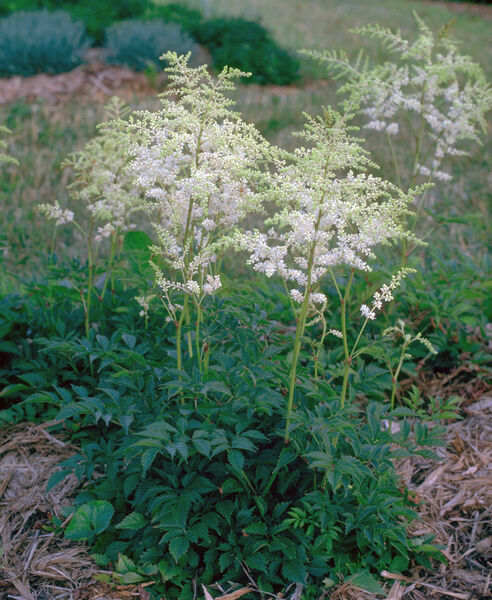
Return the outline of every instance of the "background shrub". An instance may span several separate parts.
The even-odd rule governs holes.
[[[196,52],[198,48],[191,38],[176,24],[167,24],[160,20],[152,21],[126,20],[112,25],[107,31],[106,46],[108,50],[107,60],[115,64],[127,66],[136,70],[142,70],[152,65],[162,68],[163,64],[158,58],[169,49],[183,55],[189,51]]]
[[[194,30],[203,24],[203,16],[198,10],[190,8],[184,5],[176,3],[171,3],[163,6],[150,3],[145,12],[145,18],[152,19],[160,19],[168,23],[174,23],[180,25],[183,30],[193,35]]]
[[[99,45],[103,42],[106,28],[116,21],[142,16],[148,5],[147,0],[97,0],[97,3],[93,0],[8,0],[3,10],[5,14],[20,10],[37,10],[42,9],[53,10],[62,9],[67,11],[77,20],[83,21],[89,36]]]
[[[82,23],[73,21],[69,14],[59,11],[52,12],[44,11],[21,11],[14,13],[0,21],[0,75],[18,75],[29,76],[39,72],[58,73],[69,71],[83,62],[83,56],[90,43],[86,37]]]
[[[97,0],[97,9],[94,5],[94,0],[79,0],[70,3],[67,8],[74,17],[78,18],[84,22],[88,34],[95,40],[96,44],[102,44],[104,40],[106,28],[118,21],[141,17],[144,13],[147,6],[146,0]]]
[[[227,65],[239,68],[254,75],[245,81],[253,83],[285,85],[294,82],[298,77],[299,62],[273,40],[267,30],[257,23],[239,18],[217,18],[194,27],[189,31],[197,41],[208,48],[211,53],[215,67],[220,70]]]

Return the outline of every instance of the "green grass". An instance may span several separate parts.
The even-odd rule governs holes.
[[[477,15],[466,13],[456,13],[440,5],[402,0],[381,0],[377,2],[368,2],[364,0],[262,0],[185,0],[186,4],[196,8],[209,7],[210,16],[221,15],[234,15],[261,21],[263,25],[273,32],[278,42],[291,49],[311,48],[316,49],[340,47],[349,51],[360,47],[356,37],[350,33],[349,29],[373,22],[386,26],[400,29],[404,35],[410,35],[417,30],[411,12],[416,11],[432,28],[438,28],[456,17],[454,29],[456,36],[463,41],[463,49],[478,60],[482,59],[484,68],[488,70],[488,74],[492,76],[492,62],[488,59],[492,45],[492,22]]]

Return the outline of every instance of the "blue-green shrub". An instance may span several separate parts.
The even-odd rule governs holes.
[[[198,47],[190,37],[177,25],[167,24],[162,21],[150,21],[128,20],[113,24],[107,31],[106,44],[108,52],[107,60],[112,63],[127,66],[136,70],[143,70],[150,66],[162,67],[163,63],[159,61],[159,57],[166,51],[171,50],[181,54],[198,51]]]
[[[16,75],[29,76],[40,72],[57,73],[69,71],[83,62],[83,56],[90,43],[86,36],[83,24],[72,20],[69,14],[61,11],[51,12],[44,10],[31,12],[21,11],[14,13],[0,21],[0,75]]]
[[[88,34],[98,46],[103,42],[106,28],[114,22],[126,19],[141,17],[149,5],[148,0],[96,0],[49,0],[7,0],[5,7],[0,7],[0,13],[10,13],[20,10],[37,10],[41,9],[56,10],[62,9],[70,13],[74,19],[81,20],[84,24]]]

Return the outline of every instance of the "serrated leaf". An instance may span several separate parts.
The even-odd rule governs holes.
[[[265,556],[259,552],[255,552],[249,556],[246,561],[247,566],[252,569],[263,572],[263,573],[267,573],[268,569],[267,568],[267,562]]]
[[[265,535],[267,532],[267,527],[265,523],[260,521],[251,524],[244,528],[244,532],[249,535]]]
[[[228,460],[230,464],[234,469],[238,471],[242,471],[244,467],[244,458],[242,454],[237,450],[232,449],[228,451]]]
[[[123,520],[115,526],[118,529],[126,529],[134,531],[138,530],[145,526],[147,522],[144,516],[140,513],[136,512],[133,512],[123,518]]]
[[[385,595],[385,592],[381,586],[378,582],[370,573],[364,571],[357,573],[348,579],[348,582],[355,586],[360,588],[370,593],[378,595]]]
[[[290,582],[299,583],[305,583],[306,578],[307,574],[305,567],[301,559],[297,557],[295,559],[289,560],[284,561],[282,568],[282,573],[285,578]]]
[[[136,571],[137,568],[134,562],[130,558],[123,554],[119,552],[118,558],[115,569],[119,574],[123,574],[132,572]]]
[[[179,536],[174,538],[169,545],[169,550],[174,559],[177,564],[179,559],[186,553],[189,547],[189,542],[187,538],[183,536]]]
[[[221,393],[228,395],[231,395],[231,391],[223,382],[217,381],[209,381],[201,388],[200,393],[206,395],[209,391]]]
[[[197,451],[207,457],[210,457],[210,454],[212,450],[212,446],[211,445],[208,441],[201,438],[193,438],[192,442]]]

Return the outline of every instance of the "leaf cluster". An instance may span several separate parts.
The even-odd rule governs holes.
[[[90,541],[98,563],[114,569],[119,582],[132,583],[152,579],[169,598],[189,598],[195,577],[206,585],[215,581],[244,580],[247,571],[264,590],[277,593],[291,581],[318,589],[323,579],[337,581],[340,575],[375,586],[372,576],[383,569],[402,572],[416,559],[423,564],[438,553],[432,544],[423,549],[406,532],[406,525],[414,516],[412,500],[401,490],[392,459],[416,453],[427,455],[439,439],[439,430],[417,422],[410,408],[400,416],[401,430],[395,434],[383,423],[395,418],[381,402],[339,407],[337,386],[327,382],[311,383],[305,379],[298,389],[290,444],[284,445],[285,378],[289,368],[290,335],[280,322],[268,319],[272,313],[283,319],[289,314],[279,290],[262,285],[237,287],[234,298],[209,298],[206,338],[214,348],[207,373],[201,373],[190,358],[181,372],[175,370],[172,324],[163,327],[162,311],[152,310],[146,327],[124,287],[125,278],[118,278],[117,306],[108,298],[97,310],[89,338],[83,336],[83,317],[73,288],[40,281],[31,287],[31,296],[2,299],[2,352],[8,363],[1,376],[11,382],[3,400],[24,400],[10,405],[32,411],[28,418],[55,416],[81,451],[63,463],[48,485],[55,486],[69,473],[74,472],[84,484],[65,535]],[[26,418],[2,412],[3,419]],[[63,267],[55,264],[57,277]],[[45,306],[50,293],[52,305]]]

